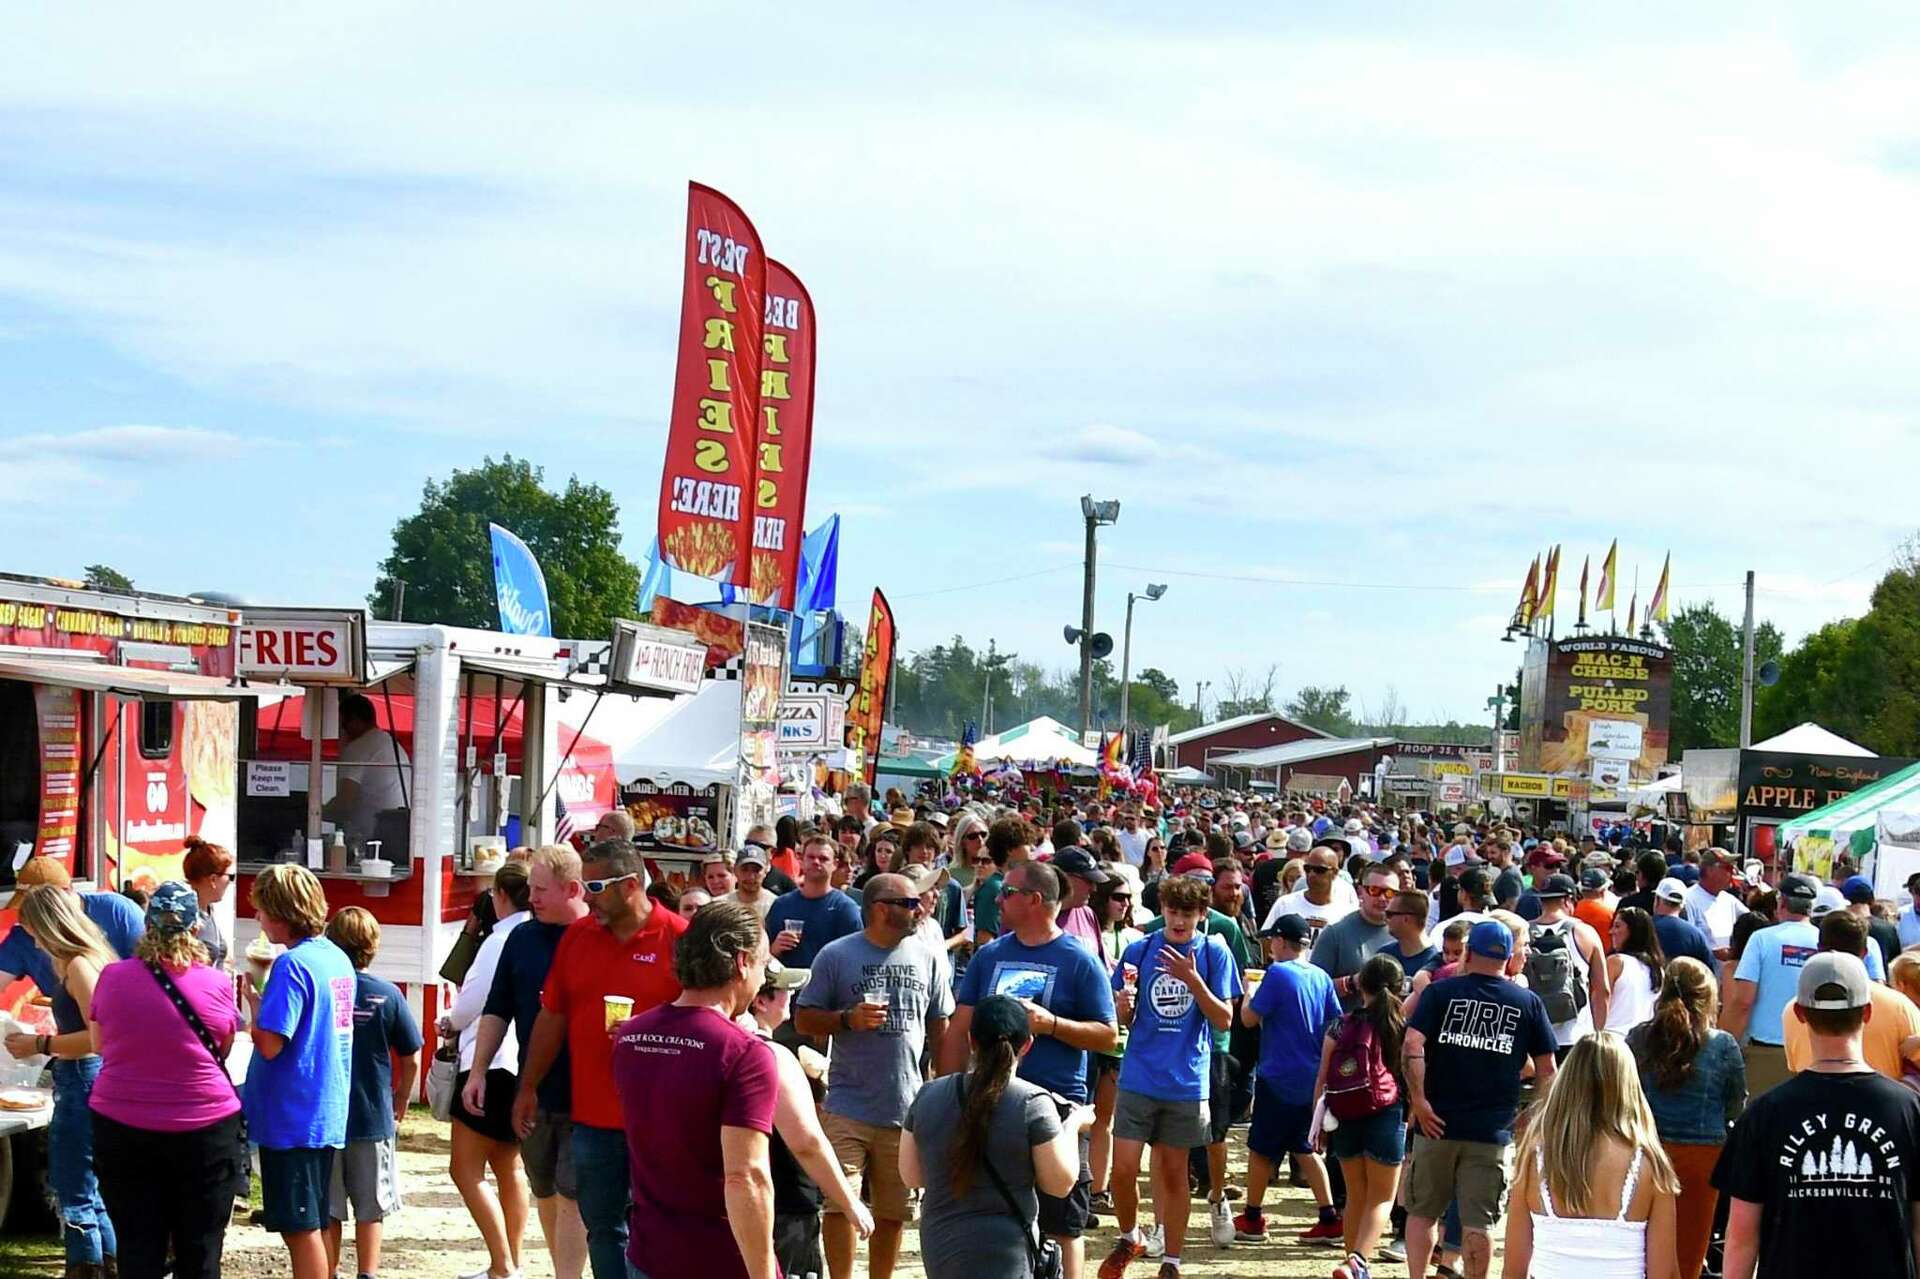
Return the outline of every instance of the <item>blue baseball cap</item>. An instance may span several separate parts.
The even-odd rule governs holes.
[[[1695,885],[1698,881],[1699,874],[1697,866],[1686,863],[1682,863],[1671,867],[1673,876],[1690,887]]]
[[[1857,875],[1849,878],[1841,885],[1841,893],[1849,903],[1872,903],[1875,898],[1873,885],[1866,877]]]
[[[1511,958],[1513,937],[1506,925],[1494,920],[1485,920],[1474,925],[1468,936],[1467,945],[1468,953],[1486,958],[1505,960]]]
[[[186,884],[179,881],[168,881],[159,885],[150,896],[145,915],[146,927],[160,933],[187,932],[196,926],[201,914],[196,893]]]

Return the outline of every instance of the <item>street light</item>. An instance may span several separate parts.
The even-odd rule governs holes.
[[[1150,602],[1160,600],[1168,589],[1166,584],[1148,584],[1143,594],[1128,593],[1123,640],[1123,666],[1121,686],[1121,721],[1123,734],[1131,730],[1130,712],[1130,649],[1133,608],[1136,599],[1144,599]]]
[[[1078,642],[1080,649],[1080,689],[1079,726],[1080,740],[1084,742],[1091,718],[1091,706],[1094,621],[1093,617],[1096,570],[1096,530],[1100,525],[1117,523],[1120,507],[1119,500],[1096,501],[1088,495],[1082,495],[1081,507],[1086,528],[1082,620]]]

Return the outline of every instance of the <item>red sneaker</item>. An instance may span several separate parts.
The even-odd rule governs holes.
[[[1113,1249],[1099,1267],[1096,1279],[1123,1279],[1128,1266],[1135,1260],[1143,1256],[1146,1250],[1144,1242],[1129,1242],[1124,1237],[1116,1240]]]
[[[1239,1242],[1263,1242],[1267,1236],[1267,1223],[1265,1217],[1254,1218],[1245,1211],[1233,1217],[1234,1239]]]
[[[1344,1226],[1340,1216],[1327,1221],[1317,1221],[1312,1227],[1296,1236],[1298,1242],[1330,1246],[1338,1246],[1344,1242]]]

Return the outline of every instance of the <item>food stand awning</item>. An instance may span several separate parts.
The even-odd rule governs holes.
[[[1883,813],[1920,813],[1920,763],[1893,774],[1821,808],[1782,824],[1776,835],[1781,840],[1794,840],[1809,834],[1825,835],[1838,843],[1845,843],[1854,832],[1875,830]]]
[[[287,686],[272,684],[257,685],[231,679],[194,673],[138,668],[66,659],[35,659],[9,657],[0,659],[0,678],[136,699],[225,701],[282,696],[288,691]]]

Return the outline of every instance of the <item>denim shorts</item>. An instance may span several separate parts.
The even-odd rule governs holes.
[[[1381,1165],[1396,1166],[1404,1160],[1407,1130],[1404,1103],[1396,1102],[1376,1114],[1365,1118],[1339,1121],[1338,1126],[1325,1135],[1328,1154],[1342,1160],[1364,1158]]]
[[[1313,1151],[1310,1129],[1313,1109],[1311,1103],[1290,1103],[1282,1099],[1269,1080],[1256,1077],[1253,1116],[1247,1136],[1247,1145],[1250,1152],[1270,1160],[1277,1160],[1289,1154],[1305,1154]]]

